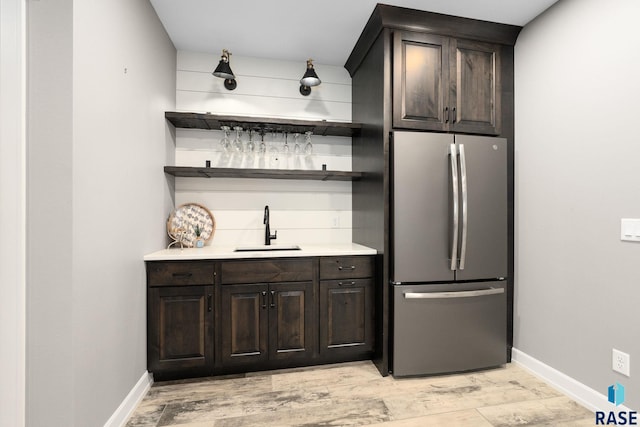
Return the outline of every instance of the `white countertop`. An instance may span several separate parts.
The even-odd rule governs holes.
[[[248,251],[236,252],[235,247],[214,245],[201,248],[175,248],[160,250],[143,256],[145,261],[188,260],[202,260],[256,258],[299,257],[324,256],[365,255],[373,255],[378,254],[376,250],[365,246],[354,243],[345,243],[347,244],[299,245],[301,250],[280,250],[258,251]],[[279,247],[276,243],[272,247]]]

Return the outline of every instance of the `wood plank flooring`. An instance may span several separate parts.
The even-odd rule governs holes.
[[[381,377],[371,362],[365,361],[306,368],[255,373],[232,377],[216,377],[176,382],[155,383],[128,422],[126,427],[178,426],[182,427],[301,426],[368,426],[383,427],[444,426],[499,427],[548,425],[570,427],[593,426],[595,422],[594,414],[514,364],[499,368],[462,374],[414,378]]]

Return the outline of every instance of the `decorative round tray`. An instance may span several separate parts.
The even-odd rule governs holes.
[[[169,216],[167,223],[167,233],[174,241],[174,243],[183,245],[189,247],[194,247],[198,238],[196,230],[198,227],[200,232],[200,237],[205,243],[212,239],[215,229],[215,220],[211,212],[204,206],[194,203],[188,203],[179,206]]]

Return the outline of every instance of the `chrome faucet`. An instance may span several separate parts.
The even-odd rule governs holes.
[[[277,239],[277,229],[276,232],[272,235],[270,234],[269,211],[269,206],[267,205],[264,209],[264,215],[263,224],[265,224],[265,245],[269,245],[271,244],[271,240],[273,240]]]

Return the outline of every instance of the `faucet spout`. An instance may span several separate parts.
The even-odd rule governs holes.
[[[264,209],[264,213],[263,224],[265,224],[265,245],[271,245],[271,240],[273,240],[277,239],[277,230],[272,236],[270,229],[270,221],[269,206],[267,205]]]

